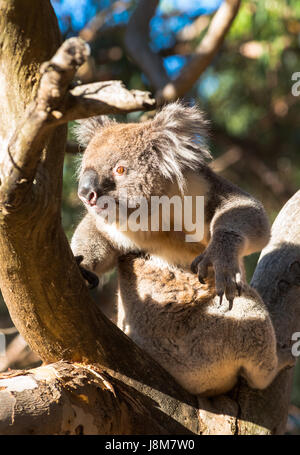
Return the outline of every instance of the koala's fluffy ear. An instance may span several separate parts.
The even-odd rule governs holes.
[[[77,120],[75,126],[73,127],[73,131],[78,143],[84,148],[88,145],[92,138],[104,128],[115,122],[115,121],[106,116],[95,116],[97,117],[86,118],[88,119]]]
[[[158,112],[152,121],[153,144],[156,150],[160,153],[161,163],[161,171],[164,176],[172,180],[176,179],[181,190],[183,190],[184,182],[183,170],[188,168],[195,169],[200,165],[204,163],[206,159],[211,159],[210,153],[206,144],[208,123],[203,114],[196,106],[188,106],[180,102],[176,102],[167,105]]]

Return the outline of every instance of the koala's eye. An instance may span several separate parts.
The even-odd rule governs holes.
[[[118,166],[115,171],[117,175],[123,175],[125,172],[125,167],[123,166]]]

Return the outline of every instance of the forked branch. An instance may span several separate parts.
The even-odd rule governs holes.
[[[178,77],[171,81],[169,79],[164,68],[162,59],[156,53],[151,50],[149,42],[149,23],[154,14],[160,0],[140,0],[136,9],[130,19],[125,36],[125,44],[128,52],[150,81],[156,92],[157,103],[169,102],[184,96],[193,86],[197,80],[209,65],[220,48],[227,33],[239,9],[240,4],[240,0],[225,0],[217,11],[212,19],[205,35],[192,58],[183,68]]]
[[[157,94],[157,98],[169,101],[182,97],[189,91],[210,64],[220,48],[231,25],[238,12],[240,4],[240,0],[225,0],[217,11],[212,19],[207,31],[199,46],[198,46],[194,55],[191,59],[183,68],[177,78],[169,83]]]
[[[71,38],[63,43],[51,60],[42,64],[40,70],[42,75],[36,99],[28,108],[25,114],[25,120],[19,124],[9,143],[1,164],[0,173],[1,184],[0,189],[0,205],[4,214],[12,211],[20,206],[34,179],[42,151],[46,133],[52,128],[69,121],[101,114],[118,113],[125,113],[137,110],[143,110],[154,107],[155,102],[148,93],[136,90],[128,91],[120,81],[103,82],[72,87],[72,82],[78,68],[85,62],[89,52],[88,46],[79,38]]]

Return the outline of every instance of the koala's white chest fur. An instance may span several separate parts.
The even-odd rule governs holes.
[[[210,235],[209,230],[209,225],[204,218],[204,212],[201,216],[201,219],[196,220],[198,224],[202,224],[203,228],[201,230],[203,237],[201,241],[190,242],[186,240],[188,233],[185,229],[185,223],[184,216],[185,210],[183,197],[181,197],[180,211],[182,224],[182,230],[175,230],[171,223],[171,229],[165,231],[161,229],[157,231],[151,230],[150,225],[148,230],[139,230],[131,231],[129,227],[123,230],[121,230],[116,222],[111,224],[101,217],[95,217],[98,230],[105,234],[116,248],[125,253],[135,251],[142,251],[153,257],[159,258],[165,266],[172,265],[179,265],[182,267],[189,267],[196,256],[203,252],[209,240]],[[194,206],[197,202],[195,198],[199,195],[205,196],[209,186],[203,181],[205,180],[194,173],[189,172],[187,175],[187,183],[185,197],[190,197],[193,202]],[[179,197],[179,190],[177,184],[169,184],[167,190],[167,194],[170,201],[174,196]],[[194,207],[193,212],[197,212]],[[152,214],[149,218],[149,224],[151,218]]]

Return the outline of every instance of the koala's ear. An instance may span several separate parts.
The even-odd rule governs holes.
[[[178,102],[171,103],[162,108],[156,115],[153,120],[154,125],[162,132],[165,131],[166,134],[175,134],[177,138],[185,142],[191,143],[192,146],[199,146],[204,145],[208,136],[208,131],[209,123],[204,114],[197,106],[188,106],[181,102],[177,101]],[[210,158],[210,154],[208,153],[206,158]]]
[[[85,119],[77,120],[72,130],[75,136],[78,143],[84,148],[88,145],[92,138],[104,128],[116,122],[115,120],[110,118],[106,116],[96,116],[98,117],[93,117]]]
[[[181,189],[184,187],[184,181],[183,170],[187,168],[194,169],[203,164],[206,159],[212,159],[206,142],[208,134],[208,122],[205,118],[204,114],[195,106],[188,106],[180,102],[176,102],[167,105],[158,112],[152,121],[151,129],[152,131],[152,142],[156,149],[160,153],[161,163],[161,170],[166,177],[172,179],[176,179]]]

